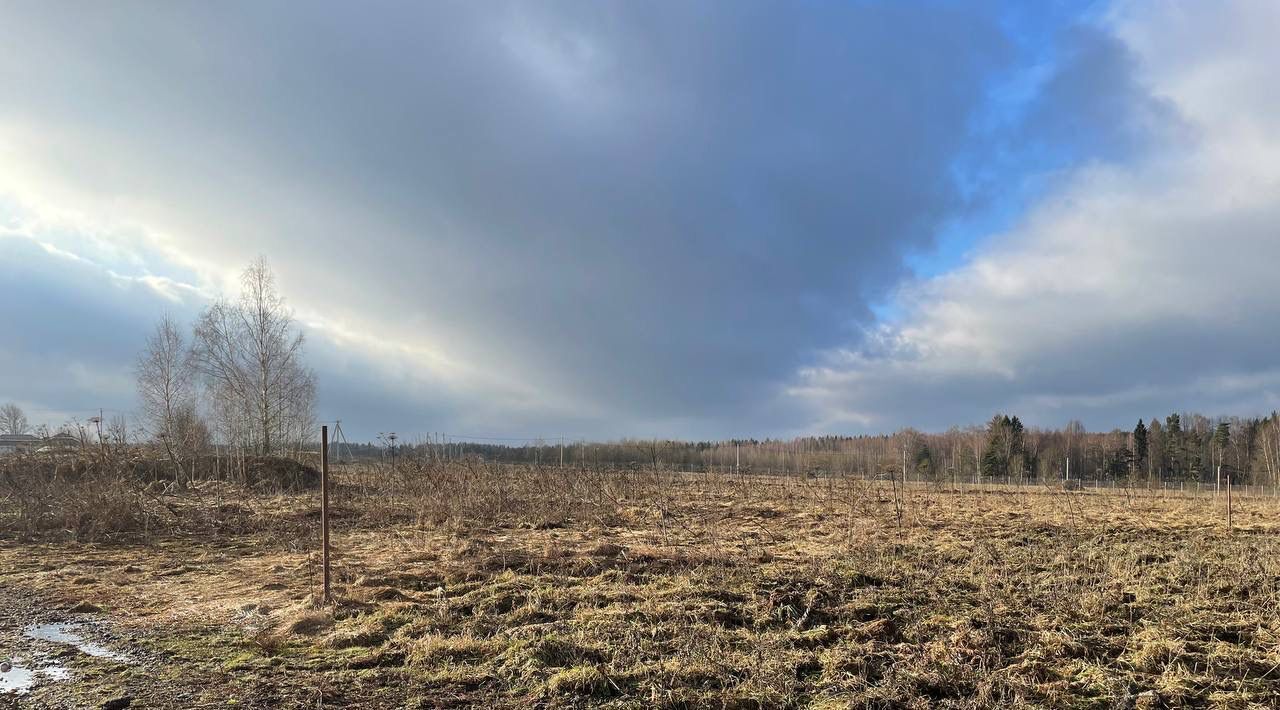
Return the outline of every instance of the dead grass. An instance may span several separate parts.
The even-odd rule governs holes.
[[[1212,500],[1048,491],[957,493],[922,487],[897,492],[855,481],[694,477],[638,471],[569,473],[558,491],[554,470],[428,470],[429,484],[400,473],[379,487],[367,471],[343,475],[334,535],[337,604],[317,609],[317,567],[311,498],[247,498],[260,523],[245,533],[214,538],[169,538],[121,547],[52,541],[0,552],[3,587],[59,609],[84,600],[107,610],[107,618],[138,633],[173,672],[190,703],[235,700],[243,707],[315,706],[316,700],[358,707],[402,707],[408,698],[426,706],[809,707],[1274,707],[1280,704],[1280,550],[1274,543],[1280,509],[1269,500],[1237,500],[1236,530],[1229,535]]]

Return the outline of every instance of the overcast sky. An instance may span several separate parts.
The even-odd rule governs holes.
[[[147,333],[164,313],[188,322],[259,254],[267,258],[308,336],[308,356],[319,376],[319,415],[364,440],[381,431],[486,436],[710,438],[948,428],[1009,410],[1033,425],[1058,426],[1074,418],[1101,430],[1182,409],[1250,416],[1280,407],[1280,42],[1280,4],[1271,0],[1067,2],[682,2],[68,3],[0,0],[0,401],[17,401],[37,423],[135,409],[131,364]]]

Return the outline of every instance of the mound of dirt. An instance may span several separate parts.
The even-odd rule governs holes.
[[[295,491],[319,488],[321,475],[317,469],[289,458],[274,456],[249,456],[242,459],[203,455],[195,458],[182,461],[183,476],[198,480],[220,480],[238,483],[256,489],[270,491]],[[173,481],[177,474],[177,468],[169,459],[141,458],[132,462],[133,471],[143,481]]]
[[[318,488],[321,481],[320,473],[317,469],[291,459],[269,456],[247,458],[244,467],[246,484],[254,488],[293,491]]]

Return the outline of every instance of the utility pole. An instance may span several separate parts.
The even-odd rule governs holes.
[[[349,443],[346,440],[345,435],[341,427],[341,420],[336,420],[331,444],[334,450],[338,455],[338,462],[341,463],[351,458]],[[347,448],[346,456],[343,455],[343,445],[346,444]]]
[[[90,421],[96,425],[97,435],[99,445],[100,455],[104,453],[104,441],[102,435],[102,427],[103,411],[101,408],[99,415],[90,419]]]

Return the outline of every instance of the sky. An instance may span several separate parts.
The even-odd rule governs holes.
[[[911,0],[814,3],[454,2],[291,3],[0,2],[0,401],[15,401],[39,424],[136,411],[132,365],[148,333],[165,314],[188,324],[259,255],[268,261],[307,338],[307,356],[318,377],[318,416],[362,440],[383,432],[524,438],[724,438],[940,430],[1011,411],[1033,426],[1123,427],[1177,410],[1259,416],[1280,406],[1280,301],[1273,269],[1280,261],[1280,60],[1280,5],[1269,0],[1041,2]]]

